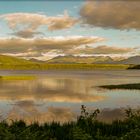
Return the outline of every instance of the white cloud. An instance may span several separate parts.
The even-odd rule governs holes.
[[[37,57],[41,59],[44,59],[48,55],[49,57],[56,56],[56,53],[61,52],[59,51],[63,52],[63,50],[72,49],[78,46],[91,44],[99,42],[104,40],[103,38],[90,36],[91,37],[79,36],[57,36],[59,37],[54,37],[36,38],[16,38],[0,38],[0,53],[5,54],[17,56],[22,57]]]
[[[98,55],[103,54],[101,55],[105,54],[103,55],[112,54],[124,54],[129,53],[135,51],[135,49],[133,48],[125,48],[113,46],[101,45],[102,46],[92,47],[86,46],[82,47],[78,47],[73,50],[69,50],[70,53],[79,54],[79,53],[82,54],[80,53],[89,54],[94,54]]]
[[[46,30],[48,29],[49,31],[58,30],[66,29],[71,27],[75,25],[78,21],[78,20],[74,18],[69,16],[67,12],[65,12],[64,15],[58,16],[48,16],[43,14],[35,13],[12,13],[8,14],[0,15],[0,19],[2,19],[6,21],[9,27],[9,28],[13,30],[13,34],[16,36],[25,37],[33,37],[34,35],[40,33],[37,30],[42,26],[47,26],[46,29]]]

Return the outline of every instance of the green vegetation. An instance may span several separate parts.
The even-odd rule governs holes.
[[[136,83],[134,84],[127,84],[113,85],[106,85],[100,86],[101,88],[112,89],[130,89],[135,90],[133,89],[138,90],[140,90],[140,83]]]
[[[65,70],[69,69],[72,70],[81,70],[79,69],[87,70],[102,69],[126,69],[130,66],[128,65],[112,64],[44,64],[34,63],[32,64],[11,64],[13,65],[5,64],[0,64],[0,69],[3,70]]]
[[[5,122],[4,121],[0,123],[0,139],[3,140],[140,140],[140,111],[138,110],[127,109],[126,112],[126,118],[123,120],[116,120],[109,124],[107,123],[97,121],[96,117],[100,111],[97,108],[94,112],[90,113],[86,111],[86,107],[82,104],[81,111],[81,115],[78,117],[76,122],[71,122],[62,124],[55,122],[50,123],[46,123],[42,125],[40,125],[37,123],[33,123],[29,125],[28,125],[23,121],[13,121],[13,122],[9,124]]]
[[[18,58],[12,56],[0,55],[0,65],[15,65],[24,64],[22,65],[27,64],[32,64],[34,63],[27,60]]]
[[[32,80],[36,79],[36,76],[20,75],[11,75],[9,76],[0,76],[0,80]]]

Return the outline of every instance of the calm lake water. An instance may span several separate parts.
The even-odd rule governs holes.
[[[124,115],[123,108],[130,106],[131,107],[136,108],[140,106],[140,90],[107,90],[99,88],[100,85],[115,84],[140,83],[140,70],[110,70],[96,70],[92,71],[0,71],[0,75],[35,75],[38,77],[34,80],[20,80],[16,81],[6,80],[0,80],[0,114],[1,120],[6,119],[23,119],[27,121],[27,122],[38,121],[42,123],[45,121],[59,121],[63,122],[68,121],[75,120],[76,116],[80,113],[80,108],[82,104],[86,105],[89,110],[92,110],[96,108],[103,110],[103,111],[99,117],[99,119],[107,121],[118,118],[120,118]]]

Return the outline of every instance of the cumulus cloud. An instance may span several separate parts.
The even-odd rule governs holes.
[[[37,30],[42,26],[47,26],[47,28],[49,31],[60,30],[72,27],[74,25],[78,22],[78,20],[74,18],[69,16],[67,12],[65,12],[64,15],[58,16],[49,16],[41,14],[35,13],[12,13],[8,14],[0,15],[0,19],[4,19],[7,23],[10,29],[11,29],[15,32],[13,34],[17,36],[24,37],[33,37],[34,35],[40,33]]]
[[[41,52],[33,51],[28,51],[28,52],[14,53],[3,53],[3,55],[13,56],[16,57],[20,57],[27,58],[30,57],[28,58],[33,57],[39,57],[43,54]]]
[[[27,30],[22,30],[20,31],[15,32],[10,34],[16,36],[23,38],[31,38],[38,35],[43,35],[43,33],[35,31]]]
[[[1,54],[15,56],[24,58],[28,59],[33,58],[45,61],[46,60],[50,59],[57,56],[73,55],[82,56],[105,56],[118,57],[122,56],[124,57],[128,57],[136,55],[139,55],[140,51],[138,48],[131,48],[123,47],[111,46],[103,45],[95,47],[90,47],[95,43],[100,42],[106,40],[104,39],[99,37],[95,37],[89,36],[91,37],[79,36],[70,36],[64,37],[61,36],[57,37],[37,38],[11,38],[0,38],[0,52]]]
[[[94,26],[106,28],[113,28],[122,30],[127,29],[133,29],[140,30],[140,18],[139,13],[140,5],[139,1],[122,0],[116,1],[106,1],[102,0],[98,1],[94,1],[88,0],[83,6],[80,11],[81,18],[84,22],[84,23]]]
[[[43,53],[47,52],[51,50],[57,50],[55,49],[61,50],[73,48],[77,46],[83,45],[90,44],[102,41],[105,39],[99,37],[95,37],[91,36],[92,37],[76,36],[69,36],[65,37],[61,36],[62,37],[57,37],[39,38],[27,38],[29,39],[21,38],[0,38],[0,53],[28,53],[32,54],[36,52],[37,53]]]
[[[97,54],[97,55],[99,54],[103,55],[106,54],[110,55],[111,54],[124,54],[133,52],[136,50],[133,48],[127,48],[115,47],[111,46],[101,45],[102,46],[92,47],[86,46],[82,47],[78,47],[73,50],[69,50],[68,49],[69,53],[78,54],[94,54],[92,55]]]

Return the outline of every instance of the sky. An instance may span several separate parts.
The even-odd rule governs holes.
[[[0,0],[0,53],[2,54],[9,55],[26,58],[28,59],[33,58],[44,60],[60,55],[99,56],[126,57],[140,55],[140,11],[140,2],[136,0],[121,0],[117,1],[111,0],[89,0],[91,1],[79,0],[75,1],[71,0],[15,0]]]

